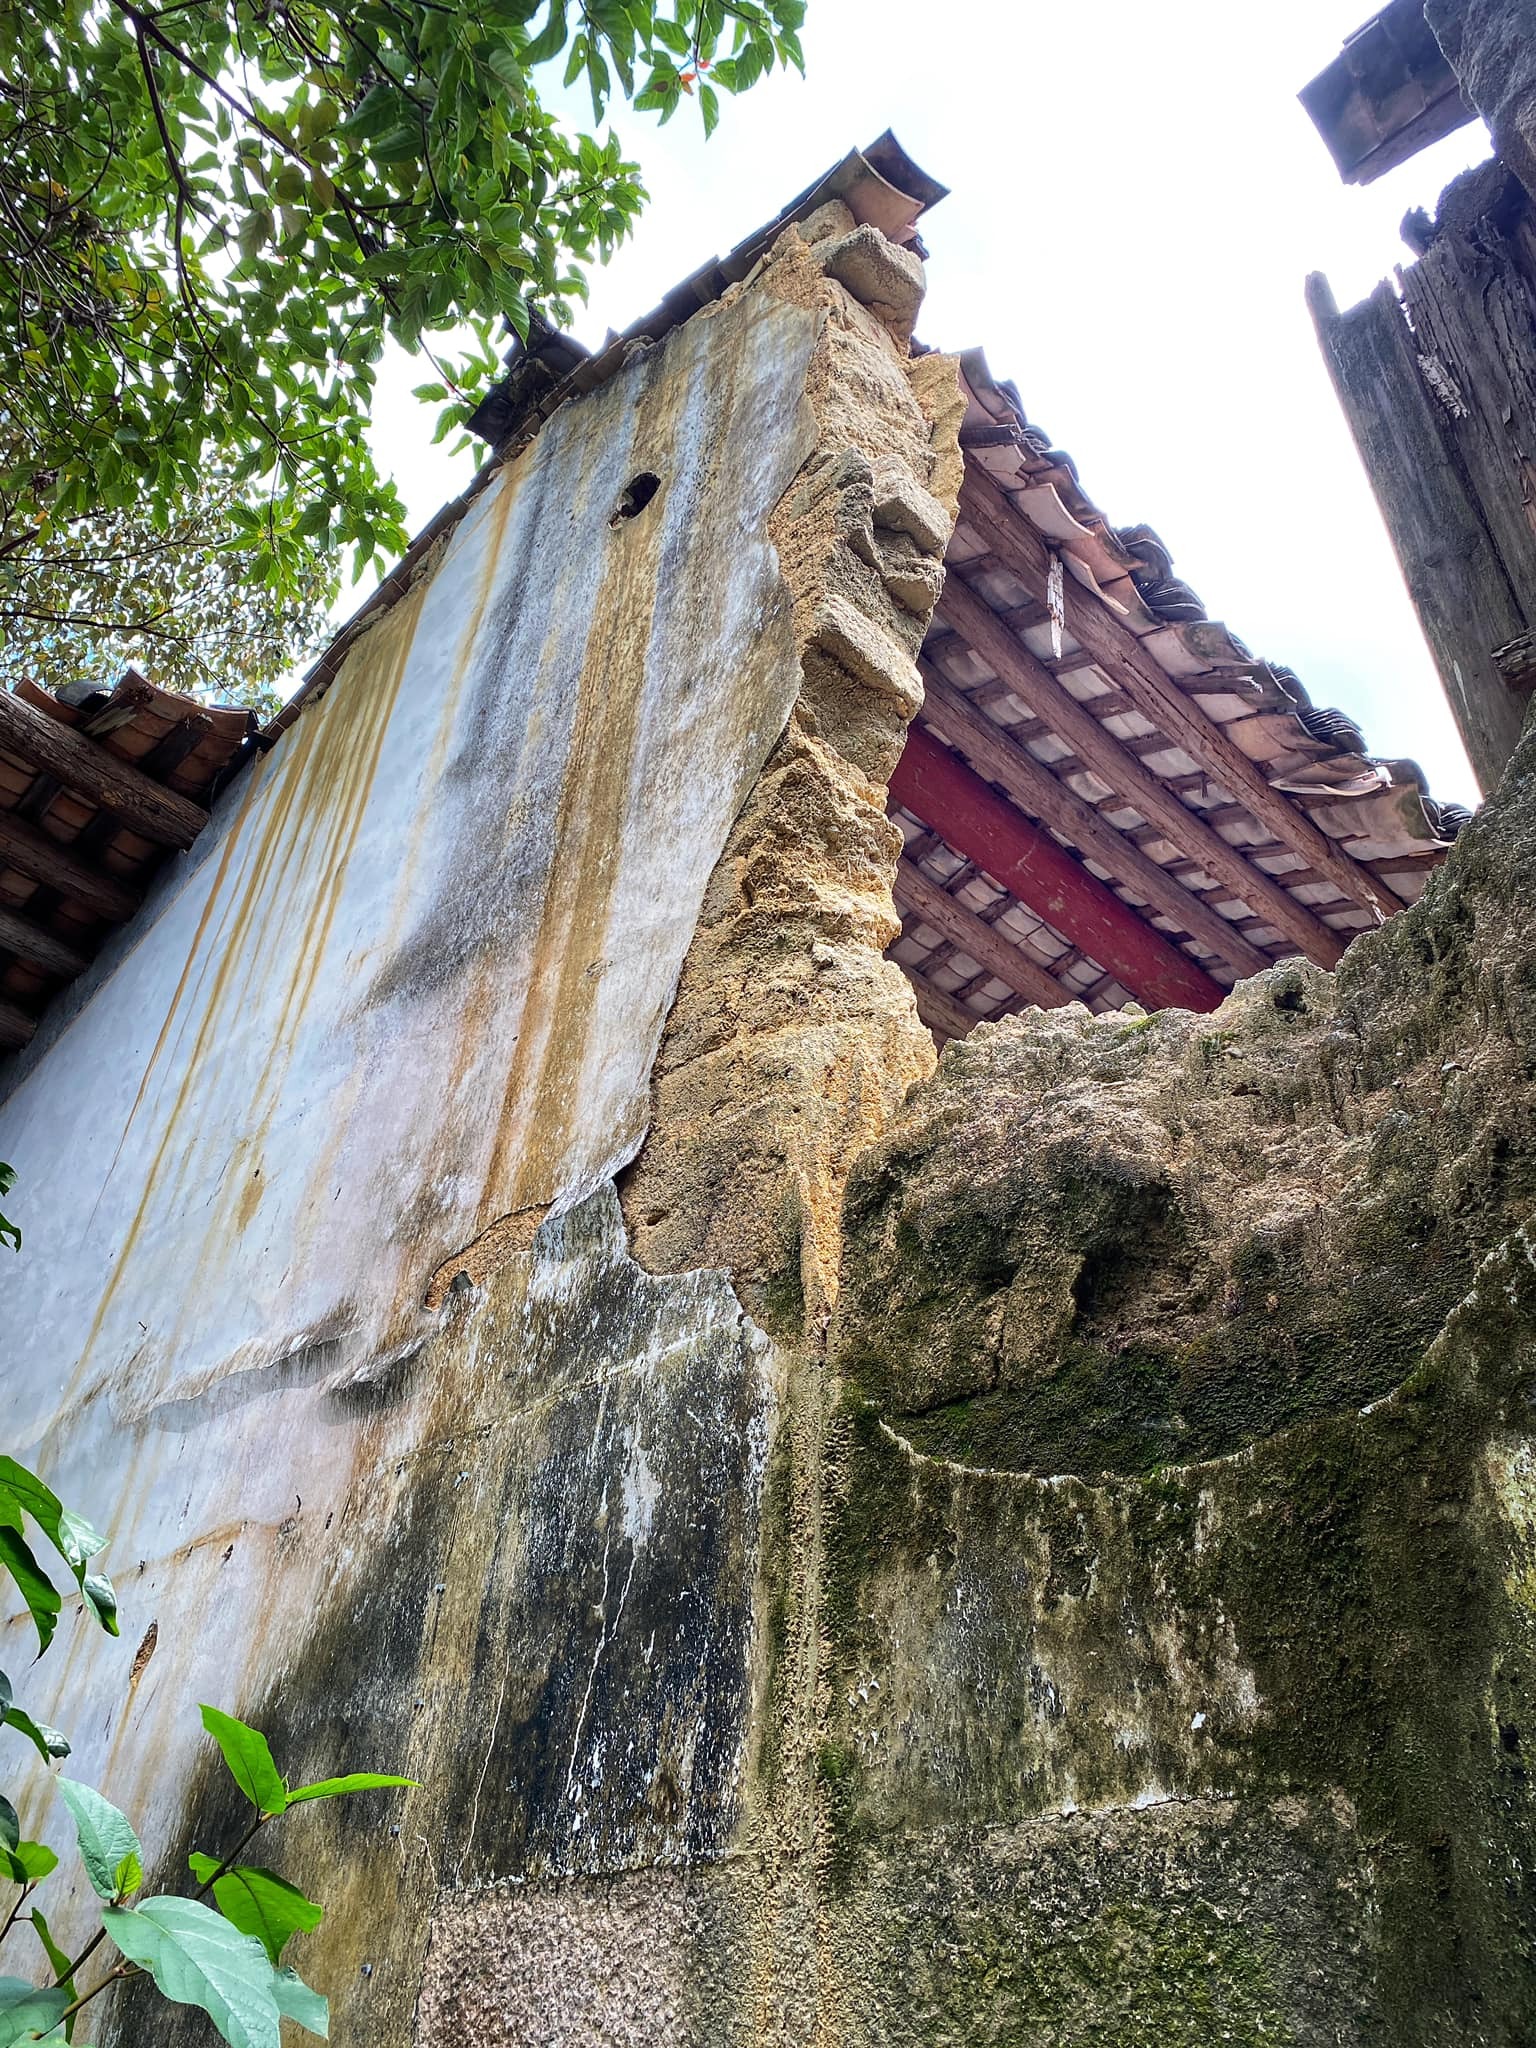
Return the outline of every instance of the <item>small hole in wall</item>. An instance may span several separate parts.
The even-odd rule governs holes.
[[[609,523],[614,526],[634,517],[650,503],[660,488],[660,480],[654,473],[643,471],[635,476],[620,495]]]

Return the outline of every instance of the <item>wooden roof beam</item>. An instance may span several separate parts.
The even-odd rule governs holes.
[[[135,914],[140,904],[140,895],[113,877],[83,866],[57,841],[9,813],[0,810],[0,863],[14,867],[17,871],[75,901],[96,915],[121,923]]]
[[[1337,850],[1305,812],[1267,782],[1259,769],[1226,735],[1221,727],[1194,708],[1132,633],[1103,602],[1067,574],[1063,592],[1066,630],[1109,676],[1132,695],[1145,716],[1211,770],[1277,838],[1300,853],[1347,896],[1384,918],[1400,907],[1362,866]],[[1046,595],[1051,557],[1044,541],[984,473],[968,469],[962,493],[962,513],[1004,563],[1038,595]]]
[[[973,860],[1023,904],[1104,968],[1148,1008],[1175,1007],[1212,1011],[1226,994],[1191,958],[1162,935],[1045,832],[1038,828],[922,726],[913,727],[889,788],[898,801],[941,831],[948,845]]]
[[[151,840],[180,849],[189,847],[207,821],[208,812],[74,729],[31,707],[11,691],[0,691],[0,747],[66,788],[117,814],[122,821]]]
[[[71,979],[83,971],[88,963],[87,958],[54,936],[8,908],[0,907],[0,947],[48,973]]]
[[[899,861],[894,890],[899,901],[909,906],[922,919],[1028,1002],[1044,1008],[1060,1007],[1071,1000],[1069,993],[1041,966],[907,859]]]
[[[946,1039],[964,1038],[975,1025],[983,1020],[925,978],[916,968],[904,966],[903,970],[914,990],[920,1019],[927,1028]]]
[[[1050,830],[1061,832],[1085,856],[1092,859],[1228,962],[1239,974],[1253,974],[1273,963],[1246,943],[1222,915],[1186,888],[1027,751],[971,704],[931,666],[920,662],[927,696],[920,718],[961,751],[984,778],[995,783]]]
[[[1205,870],[1227,884],[1231,894],[1261,911],[1311,958],[1327,967],[1336,965],[1343,952],[1336,935],[1274,880],[1250,864],[1239,849],[1229,844],[1118,742],[997,619],[985,602],[950,570],[941,602],[950,622],[979,656],[1030,705],[1094,772],[1183,851],[1199,859]]]

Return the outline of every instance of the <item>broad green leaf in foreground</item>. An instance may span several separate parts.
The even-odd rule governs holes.
[[[0,1977],[0,2048],[12,2048],[12,2044],[36,2037],[56,2025],[69,2001],[62,1987],[39,1988],[23,1980]]]
[[[38,1477],[9,1457],[0,1456],[0,1519],[12,1530],[11,1544],[19,1546],[18,1557],[0,1557],[20,1584],[42,1635],[45,1628],[23,1574],[27,1566],[53,1596],[52,1615],[56,1619],[59,1608],[57,1595],[21,1537],[23,1513],[30,1515],[65,1561],[94,1616],[108,1633],[117,1635],[116,1600],[107,1578],[87,1575],[87,1563],[105,1547],[105,1539],[83,1518],[64,1508],[56,1495]],[[47,1623],[46,1636],[53,1634],[53,1621]]]
[[[56,1978],[58,1987],[64,1994],[67,2002],[73,2003],[77,1995],[69,1957],[60,1949],[43,1914],[35,1908],[31,1911],[30,1919]],[[65,2020],[65,2042],[73,2042],[78,2015]]]
[[[116,1637],[120,1634],[116,1596],[109,1580],[101,1575],[88,1575],[81,1580],[81,1592],[99,1624],[107,1634]]]
[[[39,1640],[39,1655],[46,1651],[53,1637],[62,1603],[58,1592],[41,1568],[27,1543],[14,1527],[0,1524],[0,1566],[9,1572],[21,1593],[36,1628]]]
[[[93,1888],[103,1900],[113,1901],[142,1882],[142,1852],[138,1838],[125,1816],[94,1789],[62,1777],[56,1782],[74,1820],[81,1857]]]
[[[65,1509],[56,1495],[38,1477],[9,1457],[0,1456],[0,1491],[11,1495],[34,1519],[80,1582],[87,1561],[105,1547],[106,1540],[86,1520]]]
[[[174,2002],[197,2006],[209,2015],[230,2048],[280,2048],[280,2010],[273,1988],[274,1972],[261,1942],[236,1930],[222,1915],[196,1900],[172,1896],[146,1898],[138,1908],[105,1907],[102,1917],[109,1936],[125,1957],[147,1970],[164,1996]]]
[[[307,2031],[324,2039],[328,2039],[329,2012],[327,1999],[310,1988],[291,1968],[274,1971],[273,1987],[275,1999],[282,2013]]]
[[[261,1868],[237,1866],[217,1877],[213,1884],[213,1895],[222,1914],[238,1929],[261,1940],[274,1966],[279,1964],[283,1947],[294,1933],[313,1929],[323,1921],[323,1908],[272,1871]],[[194,1875],[205,1885],[219,1869],[217,1860],[196,1852],[188,1859]]]
[[[392,1787],[415,1788],[416,1782],[403,1776],[373,1773],[359,1773],[320,1781],[288,1791],[286,1795],[288,1804],[346,1795],[364,1790]]]
[[[238,1787],[261,1813],[274,1816],[282,1813],[290,1801],[264,1736],[230,1714],[205,1704],[200,1710],[205,1729],[214,1738]]]

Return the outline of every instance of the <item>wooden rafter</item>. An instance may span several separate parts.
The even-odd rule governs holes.
[[[74,900],[97,915],[121,922],[132,916],[140,904],[139,894],[111,877],[86,867],[52,838],[8,812],[0,811],[0,859],[32,880],[57,890],[62,897]]]
[[[922,720],[966,755],[976,769],[1050,829],[1062,833],[1086,857],[1090,857],[1242,974],[1253,974],[1273,964],[1246,942],[1227,919],[1178,881],[1002,729],[976,708],[928,663],[921,663],[926,694]]]
[[[928,1028],[947,1039],[964,1038],[981,1018],[929,980],[920,970],[907,967],[903,969],[915,990],[919,1017]]]
[[[72,728],[32,708],[13,693],[0,690],[0,750],[17,757],[66,788],[113,812],[125,823],[154,842],[182,849],[189,847],[207,821],[206,811]]]
[[[62,941],[12,910],[0,907],[0,947],[14,955],[51,974],[71,978],[82,972],[87,964],[86,958]]]
[[[1400,906],[1386,899],[1372,874],[1335,847],[1304,811],[1272,786],[1215,721],[1203,717],[1103,601],[1067,575],[1063,591],[1066,630],[1106,674],[1134,698],[1139,709],[1173,741],[1210,767],[1213,773],[1273,835],[1302,854],[1346,896],[1384,918]],[[1044,541],[1012,507],[991,478],[969,469],[962,494],[962,514],[997,556],[1036,595],[1046,594],[1051,557]]]
[[[1166,939],[1056,841],[1033,824],[924,728],[915,726],[891,782],[892,795],[924,821],[935,823],[947,842],[981,866],[1022,903],[1086,953],[1150,1009],[1174,1005],[1209,1012],[1226,994],[1189,956]]]
[[[896,897],[1018,995],[1041,1007],[1058,1007],[1071,1000],[1071,995],[1048,971],[906,858],[899,862],[895,885]]]
[[[0,1047],[15,1049],[27,1044],[34,1034],[37,1020],[17,1005],[5,999],[0,999]]]
[[[1343,951],[1336,934],[1278,883],[1258,869],[1122,746],[997,618],[983,599],[951,568],[941,602],[947,620],[983,660],[1074,749],[1082,762],[1184,851],[1197,857],[1206,870],[1228,885],[1230,893],[1255,908],[1314,960],[1325,966],[1335,966]]]

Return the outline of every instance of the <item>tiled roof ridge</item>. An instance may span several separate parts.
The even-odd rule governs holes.
[[[1213,618],[1194,590],[1173,572],[1172,551],[1148,523],[1116,527],[1082,486],[1075,461],[1028,417],[1015,382],[994,377],[981,347],[962,353],[962,374],[972,403],[991,417],[991,428],[968,425],[961,441],[985,462],[988,451],[1013,448],[1034,489],[1051,489],[1072,521],[1094,537],[1094,543],[1076,550],[1070,533],[1059,541],[1062,551],[1081,560],[1099,589],[1120,577],[1127,578],[1147,611],[1159,624],[1175,630],[1204,669],[1248,676],[1262,693],[1253,708],[1292,714],[1301,740],[1366,762],[1384,776],[1383,787],[1412,783],[1424,805],[1427,825],[1437,835],[1451,841],[1470,815],[1462,805],[1437,801],[1420,766],[1415,761],[1372,756],[1358,721],[1337,707],[1317,706],[1291,666],[1259,657],[1224,623]],[[1109,561],[1090,558],[1101,549]]]

